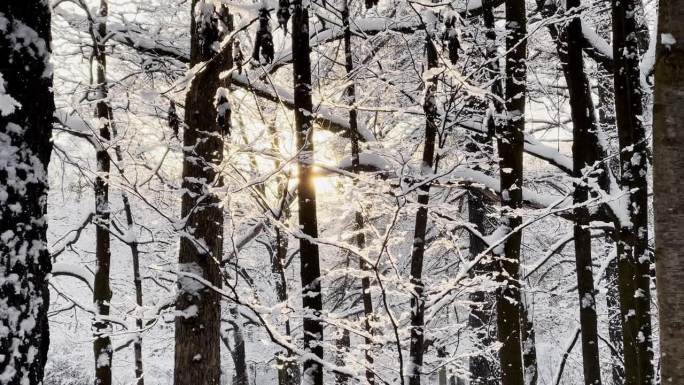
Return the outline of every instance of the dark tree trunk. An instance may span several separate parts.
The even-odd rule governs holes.
[[[311,80],[311,72],[308,4],[303,6],[303,0],[296,0],[291,3],[293,8],[292,23],[292,40],[296,141],[298,152],[298,188],[299,224],[304,234],[309,238],[300,238],[300,262],[303,308],[303,327],[305,351],[323,360],[323,325],[318,319],[322,310],[319,251],[316,243],[310,240],[318,237],[316,193],[313,177],[313,138]],[[303,383],[317,385],[323,385],[323,366],[311,358],[305,358],[303,365]]]
[[[515,211],[522,207],[523,166],[522,162],[525,115],[526,73],[526,17],[524,0],[507,0],[506,5],[506,88],[505,92],[506,108],[506,122],[497,134],[498,138],[497,144],[499,157],[502,213],[501,224],[508,231],[513,231],[522,223],[522,219]],[[502,345],[500,351],[500,362],[502,377],[502,385],[524,385],[521,345],[520,305],[521,301],[519,275],[521,232],[517,231],[505,241],[503,258],[499,260],[499,277],[501,284],[497,294],[497,331],[499,341]]]
[[[481,290],[477,290],[470,295],[470,299],[473,303],[468,320],[468,325],[475,333],[475,347],[480,353],[470,358],[469,367],[472,385],[497,385],[496,370],[496,363],[489,359],[484,352],[490,350],[495,337],[495,324],[494,306],[491,294]],[[494,15],[491,0],[484,0],[483,5],[483,20],[486,31],[486,55],[485,59],[490,61],[487,70],[492,81],[491,92],[498,97],[503,97],[503,92],[500,67],[497,58],[497,47]],[[494,226],[487,224],[487,205],[485,201],[485,194],[478,190],[469,191],[468,202],[468,219],[482,235],[491,233]],[[466,150],[473,154],[480,152],[486,152],[487,156],[492,155],[493,137],[496,131],[496,120],[492,115],[488,121],[488,135],[482,135],[476,134],[466,146]],[[472,259],[485,250],[486,244],[477,236],[469,233],[469,252]],[[485,260],[474,274],[492,274],[493,266],[490,260]],[[498,111],[491,112],[501,112],[503,106],[497,105]]]
[[[613,1],[612,11],[615,97],[616,116],[620,153],[620,185],[623,191],[628,194],[627,206],[629,221],[620,224],[618,247],[619,283],[625,357],[626,384],[649,384],[653,381],[654,375],[650,310],[650,268],[651,256],[648,250],[647,143],[642,117],[643,113],[642,91],[640,82],[638,24],[635,16],[639,4],[637,0]]]
[[[183,177],[182,188],[181,217],[185,221],[180,240],[178,292],[175,323],[175,356],[174,385],[190,385],[199,384],[220,385],[220,316],[221,312],[220,295],[191,277],[199,277],[215,287],[221,287],[221,276],[219,264],[222,258],[223,238],[223,211],[220,205],[220,199],[212,189],[221,184],[218,168],[223,158],[223,134],[227,133],[226,126],[229,122],[217,123],[217,112],[212,102],[219,92],[226,92],[220,86],[228,86],[219,81],[219,73],[232,67],[232,54],[227,46],[216,56],[211,47],[217,38],[217,18],[214,12],[205,12],[200,15],[191,11],[191,67],[203,61],[208,61],[203,71],[194,76],[186,97],[185,113]],[[193,0],[191,9],[214,6],[202,0]]]
[[[422,274],[428,214],[429,192],[431,183],[423,183],[419,188],[417,201],[419,206],[416,214],[410,272],[411,284],[414,291],[411,301],[411,309],[410,360],[409,385],[420,385],[424,350],[424,302]],[[426,117],[424,150],[422,160],[422,171],[431,172],[434,164],[435,142],[437,131],[437,115],[436,96],[437,78],[433,76],[426,85],[426,92],[424,106]],[[426,38],[427,66],[428,70],[437,67],[438,63],[437,51],[431,36],[427,34]]]
[[[580,309],[580,317],[584,381],[586,385],[601,385],[601,370],[598,346],[598,333],[594,282],[592,270],[592,255],[589,208],[585,204],[589,198],[590,186],[583,178],[589,177],[583,174],[600,162],[595,151],[590,151],[595,142],[598,128],[591,99],[590,84],[585,72],[582,45],[584,40],[579,13],[571,21],[564,32],[567,51],[565,63],[566,81],[568,85],[573,126],[573,175],[576,180],[573,195],[573,202],[575,206],[573,213],[575,219],[573,228],[577,279]],[[567,0],[566,9],[579,9],[581,4],[579,0]]]
[[[345,95],[349,104],[353,106],[356,100],[354,80],[351,75],[354,69],[352,55],[349,1],[343,0],[341,16],[343,21],[344,37],[345,71],[346,70],[348,85],[345,90]],[[357,109],[351,108],[349,112],[350,133],[352,157],[352,172],[359,173],[359,166],[360,162],[359,155],[359,140],[357,116]],[[373,332],[371,325],[371,320],[373,316],[373,310],[372,299],[370,289],[370,278],[364,274],[361,279],[362,293],[362,298],[364,310],[364,326],[367,334],[372,336]],[[355,238],[356,247],[360,250],[365,249],[364,220],[363,215],[359,207],[355,212],[355,220],[354,229],[356,233]],[[366,363],[367,367],[366,372],[366,378],[369,385],[375,385],[375,380],[372,368],[373,364],[372,349],[373,342],[371,338],[366,338],[365,343],[366,347],[365,354]],[[366,261],[360,258],[359,265],[360,269],[363,273],[370,271],[371,268]]]
[[[659,42],[656,59],[654,122],[654,194],[656,249],[656,267],[659,310],[660,342],[660,371],[662,384],[680,384],[684,383],[684,281],[684,202],[680,197],[684,187],[684,108],[684,50],[682,44],[684,40],[684,3],[679,0],[660,0],[658,27]]]
[[[95,63],[95,75],[94,92],[97,100],[95,115],[99,122],[99,141],[103,144],[97,150],[96,156],[97,162],[97,174],[94,187],[95,197],[95,211],[94,222],[96,226],[96,265],[94,281],[93,299],[97,314],[93,322],[94,341],[93,345],[95,361],[95,385],[110,385],[112,381],[111,365],[113,351],[109,335],[112,327],[110,322],[105,321],[100,317],[109,315],[112,295],[110,280],[110,261],[111,257],[110,242],[109,176],[110,170],[110,159],[107,150],[111,136],[110,129],[113,121],[112,110],[108,100],[108,86],[106,76],[106,56],[104,40],[107,33],[106,19],[108,15],[108,5],[106,1],[102,0],[98,12],[99,20],[91,25]]]
[[[46,243],[47,220],[46,211],[48,189],[47,170],[52,148],[51,133],[54,110],[52,73],[49,67],[51,40],[51,18],[49,4],[43,1],[0,1],[0,18],[6,22],[4,31],[0,35],[0,70],[3,93],[15,101],[14,108],[4,109],[0,114],[0,145],[9,155],[0,166],[0,201],[0,232],[3,236],[0,246],[0,297],[7,308],[17,312],[0,311],[0,351],[5,356],[0,362],[0,370],[6,385],[37,385],[42,383],[49,344],[47,309],[49,305],[49,293],[46,276],[51,272],[51,263]],[[12,43],[15,33],[25,35],[30,28],[37,36],[26,45]]]

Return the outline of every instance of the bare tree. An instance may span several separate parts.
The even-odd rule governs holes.
[[[629,220],[620,222],[618,248],[618,265],[625,365],[626,384],[650,384],[654,378],[650,303],[650,271],[651,255],[648,248],[648,216],[647,165],[648,161],[646,133],[642,119],[643,111],[643,91],[641,83],[639,40],[637,31],[639,25],[636,16],[640,1],[636,0],[620,1],[614,0],[612,8],[615,100],[617,128],[620,152],[620,186],[627,195],[628,202],[626,207]]]
[[[93,87],[96,100],[95,116],[98,120],[99,135],[96,155],[97,163],[97,173],[94,186],[95,198],[95,210],[94,223],[96,227],[95,239],[96,243],[96,264],[93,293],[93,300],[96,307],[97,314],[93,322],[93,328],[94,336],[93,347],[95,359],[95,385],[110,385],[112,381],[111,369],[113,350],[109,335],[112,331],[112,325],[106,319],[110,312],[110,304],[112,297],[112,292],[110,283],[111,245],[110,235],[111,217],[109,199],[109,176],[111,165],[108,150],[111,134],[110,129],[113,121],[112,110],[108,100],[107,61],[105,42],[107,31],[108,4],[106,0],[101,0],[99,9],[91,24],[91,35],[93,39],[94,73],[94,82]]]
[[[419,206],[416,215],[411,261],[410,279],[413,290],[411,301],[411,327],[409,360],[411,364],[409,374],[409,385],[420,385],[424,351],[424,319],[425,303],[422,273],[427,231],[428,207],[431,182],[427,181],[419,186],[417,202]],[[432,171],[435,160],[435,143],[438,127],[438,118],[436,101],[437,83],[437,78],[434,74],[427,81],[423,108],[425,112],[425,137],[421,167],[422,171]],[[427,70],[438,67],[438,60],[437,51],[432,36],[427,32],[426,37],[426,52]]]
[[[217,55],[213,48],[218,38],[218,17],[212,4],[203,0],[193,0],[191,20],[191,67],[201,64],[205,67],[192,78],[186,98],[185,109],[184,151],[181,217],[184,222],[180,243],[178,291],[175,324],[175,358],[174,379],[175,385],[196,384],[218,385],[220,381],[220,295],[206,284],[221,287],[220,264],[223,246],[223,211],[220,205],[220,200],[214,190],[221,182],[218,166],[222,161],[224,136],[229,134],[230,116],[226,107],[226,88],[221,87],[218,72],[232,68],[232,55],[229,44]]]
[[[312,167],[314,146],[313,141],[311,65],[311,50],[309,38],[309,26],[308,1],[305,6],[302,0],[293,0],[292,5],[292,45],[296,139],[298,174],[298,190],[299,224],[305,237],[300,238],[300,271],[302,290],[304,346],[306,352],[323,360],[323,325],[318,318],[322,310],[319,251],[314,239],[318,237],[316,198],[316,192]],[[311,385],[323,385],[323,367],[311,357],[307,357],[303,364],[302,384]]]
[[[582,337],[582,354],[585,385],[601,385],[601,370],[598,346],[598,331],[594,282],[592,270],[592,252],[589,209],[586,205],[589,198],[590,188],[584,177],[585,170],[591,170],[600,160],[597,152],[592,150],[598,128],[593,106],[589,81],[585,73],[582,48],[583,36],[579,10],[580,0],[567,0],[566,9],[577,12],[562,33],[568,36],[560,40],[566,42],[567,48],[565,71],[570,97],[571,113],[573,124],[573,175],[576,179],[573,194],[573,201],[575,205],[573,230],[574,238],[577,281],[580,309],[580,321]]]
[[[0,371],[4,385],[42,384],[49,343],[47,311],[49,304],[47,277],[51,270],[51,262],[46,243],[47,222],[46,213],[48,185],[47,169],[52,149],[51,132],[54,111],[53,80],[50,62],[51,50],[51,16],[48,2],[35,0],[0,2],[0,22],[3,26],[0,35],[0,93],[4,101],[0,107],[0,146],[4,153],[0,168],[0,263],[0,298],[2,309],[0,313],[0,351],[3,357],[0,361]],[[31,36],[18,45],[16,38]]]
[[[517,228],[523,222],[517,211],[522,205],[523,169],[522,158],[525,117],[526,69],[527,44],[526,39],[526,9],[524,0],[508,0],[506,4],[506,64],[505,105],[506,121],[497,134],[497,144],[499,156],[501,199],[502,210],[501,225],[507,232],[515,231],[506,241],[504,247],[504,252],[499,261],[499,279],[501,283],[497,297],[497,331],[499,340],[502,345],[499,353],[503,385],[524,385],[521,345],[521,304],[519,273],[521,234]]]

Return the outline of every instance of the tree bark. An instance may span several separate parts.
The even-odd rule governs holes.
[[[429,193],[431,182],[420,185],[417,201],[419,206],[416,214],[410,272],[411,285],[414,291],[411,301],[411,324],[409,361],[410,367],[408,376],[410,385],[420,385],[424,350],[424,301],[422,274],[428,214]],[[422,160],[422,168],[423,174],[432,173],[435,155],[435,143],[437,131],[437,108],[436,103],[437,79],[434,75],[427,81],[425,100],[423,107],[426,115],[425,138]],[[438,67],[438,60],[437,51],[431,36],[427,34],[426,38],[427,70]]]
[[[319,319],[322,309],[319,254],[318,245],[312,240],[318,237],[316,198],[316,192],[312,167],[314,147],[313,141],[311,63],[310,55],[308,2],[305,6],[302,0],[293,0],[292,5],[293,10],[292,21],[292,44],[295,116],[298,175],[299,226],[306,237],[300,238],[300,271],[302,290],[304,346],[306,352],[323,360],[323,325]],[[323,370],[322,365],[309,357],[304,359],[302,384],[323,385]]]
[[[650,384],[654,377],[650,311],[650,268],[651,256],[648,250],[647,143],[642,117],[643,111],[639,64],[640,60],[638,34],[638,25],[635,15],[639,5],[637,0],[629,0],[625,1],[613,0],[612,14],[613,32],[614,75],[616,116],[620,154],[620,185],[627,198],[628,221],[620,223],[618,247],[618,265],[621,309],[623,328],[623,343],[625,354],[626,384]]]
[[[598,332],[594,280],[592,270],[592,255],[589,208],[585,205],[590,196],[589,184],[584,181],[586,170],[591,170],[601,159],[597,159],[597,153],[590,150],[595,142],[598,128],[591,99],[590,84],[585,72],[582,48],[583,36],[579,10],[581,5],[580,0],[567,0],[566,7],[567,11],[577,12],[570,21],[565,31],[567,45],[566,66],[566,79],[570,96],[571,114],[573,125],[573,175],[576,180],[573,193],[573,202],[575,206],[573,212],[575,219],[573,227],[576,269],[580,310],[580,317],[584,382],[588,385],[601,385],[601,370],[598,346]]]
[[[5,106],[0,113],[0,145],[9,155],[0,165],[0,251],[0,296],[7,311],[0,311],[0,351],[5,356],[0,362],[0,371],[6,385],[37,385],[42,383],[49,344],[49,332],[47,314],[49,295],[47,276],[51,270],[51,262],[46,243],[47,222],[46,213],[48,189],[47,170],[52,149],[51,132],[54,110],[52,73],[49,63],[51,52],[51,18],[49,5],[43,1],[0,1],[0,23],[5,25],[0,37],[0,95],[10,99],[10,107]],[[31,31],[36,35],[24,45],[13,42],[16,33],[25,36]]]
[[[197,384],[220,385],[220,318],[221,310],[220,295],[192,277],[200,277],[216,288],[221,286],[220,264],[223,248],[223,209],[213,188],[221,184],[218,168],[223,159],[223,136],[226,132],[225,127],[217,122],[218,114],[212,100],[218,101],[221,83],[218,77],[219,72],[232,67],[232,52],[225,48],[220,55],[215,55],[212,46],[218,37],[216,16],[213,5],[202,0],[193,0],[191,20],[191,66],[207,60],[205,68],[192,79],[185,103],[185,128],[183,138],[184,149],[181,218],[185,221],[180,238],[178,293],[176,304],[174,385],[192,385]]]
[[[684,383],[684,304],[684,291],[682,287],[684,276],[684,202],[681,198],[681,192],[684,187],[684,153],[681,149],[684,145],[684,112],[682,108],[684,104],[684,50],[682,46],[684,39],[684,4],[679,0],[660,0],[658,31],[659,42],[656,57],[654,121],[654,194],[656,253],[656,267],[659,310],[660,340],[660,361],[661,383],[666,384],[677,384]]]
[[[95,113],[99,126],[99,140],[102,144],[97,150],[96,156],[97,162],[97,174],[94,187],[95,199],[95,215],[93,219],[96,229],[96,266],[94,280],[93,299],[97,314],[93,322],[93,328],[94,336],[93,347],[95,362],[95,385],[110,385],[112,381],[111,367],[113,351],[110,336],[113,326],[102,318],[109,315],[112,295],[110,280],[110,264],[111,256],[109,188],[110,159],[107,150],[111,137],[110,129],[113,121],[112,110],[108,100],[108,86],[106,76],[106,55],[104,39],[107,33],[108,4],[106,0],[101,0],[97,18],[91,25],[95,63],[94,90],[97,101]]]
[[[525,0],[507,0],[506,5],[506,88],[505,92],[506,108],[505,124],[498,133],[497,144],[499,156],[502,210],[501,225],[509,232],[515,230],[522,222],[522,218],[515,211],[522,207],[523,167],[522,161],[525,115],[526,73],[526,17]],[[497,331],[499,341],[502,345],[500,351],[500,363],[502,375],[502,385],[524,385],[521,345],[520,305],[521,301],[519,275],[521,232],[517,231],[505,241],[503,258],[499,260],[499,278],[501,285],[497,294]]]

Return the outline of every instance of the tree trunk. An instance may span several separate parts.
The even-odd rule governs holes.
[[[218,168],[223,158],[223,135],[228,131],[217,123],[217,111],[212,101],[227,93],[226,88],[220,88],[219,73],[232,67],[232,54],[229,47],[225,48],[216,56],[211,47],[217,38],[217,20],[213,5],[202,0],[193,0],[191,22],[191,66],[210,59],[203,71],[195,75],[186,97],[185,114],[183,177],[182,187],[184,192],[181,204],[181,218],[185,221],[180,240],[178,292],[176,307],[175,330],[175,356],[174,385],[192,385],[197,384],[220,385],[220,296],[214,291],[192,278],[199,277],[215,287],[221,287],[221,276],[219,264],[222,258],[223,238],[223,213],[219,198],[212,189],[221,184]]]
[[[661,382],[665,384],[684,384],[684,302],[684,292],[682,285],[684,278],[684,202],[681,198],[684,178],[684,133],[682,129],[684,125],[684,72],[682,66],[684,62],[684,51],[682,47],[684,40],[684,4],[678,0],[661,0],[659,10],[658,35],[660,39],[657,51],[654,116],[654,192],[656,248],[656,263],[660,332],[660,360]]]
[[[639,5],[637,0],[629,0],[625,1],[613,0],[612,14],[613,32],[614,75],[616,116],[620,153],[620,166],[621,170],[620,185],[627,198],[628,221],[620,223],[618,247],[619,280],[626,374],[626,384],[650,384],[654,377],[650,311],[650,265],[651,257],[648,247],[647,146],[648,145],[642,120],[643,110],[639,63],[640,55],[637,28],[638,24],[635,15]]]
[[[288,303],[288,291],[287,282],[285,274],[285,266],[287,262],[287,255],[289,243],[288,235],[278,226],[274,226],[274,231],[275,235],[272,248],[273,252],[272,257],[272,272],[274,276],[276,292],[276,296],[279,303]],[[278,385],[295,385],[299,384],[300,377],[299,366],[292,351],[286,350],[285,354],[279,352],[276,357],[278,374]],[[286,178],[281,175],[278,181],[278,194],[280,202],[288,202],[287,194],[289,194],[288,187],[289,178]],[[275,153],[280,153],[280,140],[278,136],[274,125],[272,123],[268,128],[272,137],[272,148]],[[286,221],[291,216],[289,203],[281,204],[279,216],[275,219]],[[291,328],[289,319],[284,320],[285,335],[291,339]],[[280,169],[281,165],[281,160],[275,159],[275,169]]]
[[[107,27],[108,5],[106,0],[101,0],[97,19],[91,26],[92,30],[94,54],[95,60],[95,81],[94,88],[97,101],[95,115],[98,119],[99,129],[99,140],[102,144],[97,150],[96,156],[97,162],[97,175],[95,181],[95,211],[94,222],[96,226],[96,265],[94,281],[93,298],[96,314],[93,324],[94,340],[93,344],[95,363],[95,385],[110,385],[112,381],[111,365],[113,351],[109,335],[112,331],[111,323],[102,319],[110,314],[110,305],[112,294],[110,283],[110,263],[111,257],[109,187],[110,159],[107,150],[111,136],[110,129],[113,119],[111,106],[108,101],[108,86],[106,76],[106,56],[104,39],[107,34]]]
[[[51,40],[51,20],[49,4],[43,1],[0,1],[0,20],[7,22],[0,36],[0,94],[11,102],[0,109],[0,146],[9,154],[0,165],[0,232],[2,239],[0,248],[0,297],[9,311],[0,311],[0,351],[5,356],[0,362],[0,369],[5,385],[42,384],[49,343],[47,312],[49,304],[49,293],[46,276],[51,272],[51,262],[46,243],[47,220],[46,211],[48,189],[47,170],[52,148],[51,129],[55,107],[52,89],[52,72],[49,67]],[[30,32],[37,35],[24,45],[13,42],[15,34],[25,35]]]
[[[352,73],[354,69],[352,57],[350,15],[348,0],[343,0],[341,16],[343,21],[344,35],[345,70],[346,70],[348,85],[345,90],[345,95],[349,104],[353,106],[356,100],[355,85],[352,77]],[[362,298],[364,310],[364,324],[365,330],[368,335],[372,335],[373,331],[371,325],[371,320],[373,316],[373,310],[372,299],[370,289],[370,279],[365,273],[372,269],[362,258],[359,263],[360,270],[365,274],[361,277],[362,294]],[[352,107],[349,112],[350,133],[352,157],[352,172],[357,174],[360,172],[359,167],[359,137],[357,123],[357,110]],[[363,215],[359,207],[355,212],[355,242],[358,250],[362,250],[365,248],[364,221]],[[372,368],[373,366],[372,348],[373,340],[370,338],[365,338],[365,356],[367,368],[365,373],[368,384],[372,385],[376,384]]]
[[[499,128],[497,145],[499,156],[502,213],[501,224],[508,232],[513,231],[522,223],[522,219],[515,211],[522,207],[523,167],[522,161],[525,115],[526,73],[526,17],[524,0],[507,0],[506,5],[506,88],[505,92],[506,108],[505,126]],[[499,341],[502,345],[500,351],[500,363],[502,375],[502,385],[524,385],[521,345],[520,304],[521,300],[519,274],[521,231],[517,231],[505,241],[503,258],[499,260],[499,269],[501,285],[497,294],[497,331]]]
[[[533,314],[533,302],[531,303],[527,294],[523,292],[521,295],[521,337],[524,372],[524,376],[526,385],[536,385],[538,381],[538,369],[536,343],[536,334],[534,329]]]
[[[323,360],[323,325],[317,318],[321,313],[322,307],[319,252],[317,243],[310,241],[318,237],[316,194],[312,165],[314,148],[313,143],[311,76],[308,3],[304,5],[302,0],[295,0],[291,3],[293,8],[292,23],[292,45],[294,88],[296,143],[298,151],[298,187],[299,225],[306,238],[300,238],[300,271],[302,289],[304,349],[309,354]],[[323,366],[308,356],[304,361],[302,384],[311,385],[323,385]]]
[[[472,385],[493,385],[497,384],[495,365],[483,352],[489,351],[494,340],[493,335],[495,318],[493,301],[490,293],[479,290],[470,294],[470,300],[473,304],[468,319],[468,325],[475,333],[475,348],[482,353],[470,358],[469,367]],[[494,14],[491,0],[484,0],[483,5],[483,22],[486,29],[486,55],[485,59],[490,61],[487,69],[492,82],[491,91],[495,96],[503,97],[501,75],[498,60]],[[484,194],[477,190],[469,191],[468,200],[468,220],[483,236],[492,232],[494,226],[487,224],[487,207]],[[492,153],[493,137],[496,131],[496,121],[493,116],[496,112],[501,112],[501,106],[497,103],[495,109],[488,120],[488,135],[475,135],[472,141],[466,145],[466,150],[474,154],[485,148],[486,152]],[[485,250],[486,244],[477,236],[469,233],[469,253],[472,259]],[[489,274],[494,270],[491,261],[484,261],[481,268],[474,274]]]
[[[428,214],[429,192],[431,183],[423,183],[419,188],[417,201],[419,206],[416,214],[410,272],[411,284],[414,291],[411,301],[411,320],[409,385],[420,385],[424,350],[424,302],[422,274]],[[435,142],[437,131],[437,117],[436,94],[437,80],[436,76],[432,76],[427,82],[425,100],[423,107],[426,115],[425,140],[422,161],[422,170],[424,174],[432,172],[434,162]],[[426,37],[427,70],[438,67],[437,50],[429,33]],[[424,176],[429,178],[429,174]]]
[[[233,329],[233,337],[234,341],[233,356],[235,371],[232,383],[234,385],[249,385],[249,378],[246,357],[246,351],[242,323],[240,320],[241,316],[237,310],[236,305],[231,305],[230,309],[230,313],[233,319],[232,323]]]
[[[128,243],[131,252],[133,268],[133,278],[135,290],[136,304],[139,308],[143,306],[142,278],[140,272],[140,258],[139,245],[136,238]],[[135,375],[137,379],[136,385],[144,385],[144,375],[142,353],[142,337],[141,333],[143,326],[143,318],[136,318],[137,335],[133,345],[135,365]],[[135,230],[135,223],[129,198],[124,189],[121,193],[126,220],[127,230],[130,232]],[[121,164],[123,160],[121,148],[118,144],[115,144],[115,151],[117,162]],[[113,139],[116,139],[117,135],[116,125],[112,122],[111,126]],[[124,171],[122,167],[119,167],[120,174],[123,176]]]
[[[609,340],[613,347],[611,351],[611,374],[613,385],[622,385],[626,374],[623,366],[623,341],[619,300],[618,279],[618,265],[617,258],[611,257],[605,272],[607,289],[606,298],[608,313],[608,326]],[[598,93],[599,98],[598,107],[599,130],[606,139],[615,135],[614,85],[612,79],[612,69],[601,63],[597,63]],[[619,162],[613,156],[604,168],[615,175],[619,175]],[[610,39],[611,30],[610,23],[602,23],[598,31],[599,35],[606,39]],[[616,238],[613,234],[607,234],[605,242],[612,242],[611,237]],[[608,144],[607,152],[613,153],[613,147]]]
[[[589,198],[590,186],[583,178],[589,177],[583,174],[597,165],[602,160],[597,158],[597,153],[590,150],[595,142],[598,128],[591,99],[590,84],[585,72],[582,48],[583,36],[579,13],[572,18],[563,34],[567,35],[560,40],[567,42],[565,71],[570,97],[571,113],[573,124],[573,175],[576,180],[573,193],[573,202],[575,206],[573,213],[575,219],[573,228],[580,313],[584,381],[586,385],[601,385],[601,370],[598,346],[598,334],[594,280],[592,270],[592,254],[589,210],[585,203]],[[567,0],[566,10],[579,10],[581,5],[579,0]]]

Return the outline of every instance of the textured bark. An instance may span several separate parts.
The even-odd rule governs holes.
[[[419,206],[416,215],[411,261],[410,280],[414,291],[411,301],[411,325],[409,361],[410,365],[408,376],[410,385],[420,385],[424,350],[424,305],[425,301],[423,290],[422,274],[427,224],[430,183],[423,183],[419,188],[417,201]],[[435,104],[435,96],[437,80],[433,75],[426,85],[426,93],[424,107],[426,115],[425,138],[422,160],[422,169],[424,173],[431,173],[433,168],[435,153],[435,142],[437,131],[437,108]],[[427,66],[428,70],[437,67],[438,63],[437,50],[429,34],[426,38]]]
[[[623,342],[625,354],[626,384],[650,384],[654,377],[650,311],[650,268],[651,256],[648,248],[647,141],[642,120],[643,110],[642,93],[640,81],[638,27],[635,15],[640,3],[636,0],[625,1],[613,0],[612,15],[613,30],[614,76],[616,116],[620,153],[620,185],[623,191],[628,193],[626,207],[628,211],[629,221],[620,224],[618,236],[618,265],[620,299],[623,328]]]
[[[311,49],[309,39],[309,25],[308,4],[303,6],[303,0],[296,0],[292,2],[293,11],[292,20],[292,43],[296,141],[298,152],[298,188],[299,222],[300,228],[307,238],[300,238],[300,273],[302,289],[304,348],[307,353],[323,359],[323,325],[318,319],[322,310],[319,251],[316,243],[310,240],[318,237],[316,194],[312,165],[314,148],[313,141],[311,78]],[[303,363],[303,373],[302,384],[311,385],[323,385],[323,366],[308,356]]]
[[[216,56],[211,47],[218,36],[215,16],[212,5],[202,0],[193,0],[192,5],[191,32],[191,67],[202,61],[208,61],[203,71],[195,75],[186,96],[185,111],[184,149],[181,216],[186,221],[180,238],[178,291],[175,324],[175,356],[174,385],[190,385],[199,384],[220,385],[220,296],[190,276],[198,276],[217,288],[221,286],[219,263],[222,259],[223,237],[223,212],[220,201],[213,188],[221,183],[217,169],[223,158],[223,140],[224,128],[217,123],[217,112],[212,102],[220,86],[227,86],[219,81],[219,73],[232,67],[232,52],[226,48]]]
[[[351,35],[349,5],[349,0],[343,0],[341,16],[343,22],[344,34],[343,38],[344,42],[345,70],[348,78],[348,85],[345,90],[345,94],[348,104],[353,106],[356,101],[355,85],[352,76],[354,68],[352,57]],[[351,108],[349,112],[350,135],[352,158],[352,172],[358,174],[360,171],[359,166],[360,162],[359,155],[359,140],[357,116],[357,109]],[[362,298],[364,311],[364,327],[367,334],[372,336],[373,332],[371,325],[371,320],[373,316],[373,310],[372,299],[370,289],[370,278],[364,274],[361,279]],[[354,240],[358,250],[362,250],[365,248],[364,219],[361,211],[358,207],[355,212],[355,217],[354,229],[356,233]],[[375,385],[375,380],[372,368],[373,364],[372,347],[374,341],[370,338],[365,338],[366,349],[364,354],[366,361],[367,368],[365,373],[366,379],[369,385]],[[362,272],[368,272],[372,269],[363,259],[359,259],[359,267]]]
[[[106,56],[104,40],[107,30],[108,5],[106,1],[101,0],[97,19],[91,26],[95,63],[95,71],[93,88],[97,100],[95,113],[99,126],[99,141],[105,145],[98,148],[96,155],[97,165],[97,174],[94,185],[95,201],[95,215],[93,219],[96,229],[96,266],[94,280],[93,299],[97,314],[92,325],[94,334],[93,349],[95,361],[95,385],[110,385],[112,381],[111,367],[113,351],[109,335],[112,331],[111,323],[103,320],[101,316],[108,316],[110,311],[110,304],[112,296],[110,281],[110,264],[111,256],[109,188],[110,159],[107,151],[108,143],[111,139],[110,129],[113,121],[112,110],[108,100],[108,85],[106,77]]]
[[[595,140],[598,128],[591,99],[590,84],[585,72],[582,48],[583,36],[579,11],[570,21],[565,31],[567,44],[566,77],[570,97],[571,115],[573,123],[573,175],[576,179],[573,194],[573,202],[575,206],[573,212],[575,219],[573,228],[578,295],[579,295],[581,335],[582,339],[582,354],[584,381],[585,385],[601,385],[601,370],[598,346],[598,333],[594,282],[592,270],[592,255],[589,208],[584,204],[590,197],[590,189],[588,184],[582,180],[585,172],[600,162],[595,151],[590,151]],[[566,6],[567,10],[580,9],[580,0],[567,0]]]
[[[0,361],[0,372],[6,385],[37,385],[42,383],[49,342],[47,311],[49,304],[49,293],[46,276],[51,272],[51,263],[46,243],[47,220],[46,209],[48,188],[47,169],[52,148],[51,132],[54,109],[52,73],[49,66],[51,37],[51,19],[49,5],[44,0],[0,1],[0,20],[6,23],[0,38],[0,70],[4,92],[16,102],[14,110],[0,113],[0,145],[9,155],[0,166],[0,232],[2,239],[0,247],[0,299],[4,310],[0,310],[0,351],[4,356]],[[24,45],[13,42],[15,32],[25,37],[29,28],[36,33],[35,38]]]
[[[684,384],[684,302],[684,253],[684,201],[680,197],[684,187],[684,130],[684,109],[684,50],[682,44],[684,40],[684,3],[680,0],[661,0],[659,10],[658,35],[661,40],[657,48],[656,65],[654,119],[654,193],[656,252],[656,267],[659,310],[660,340],[660,361],[661,383],[666,384]]]
[[[526,83],[526,17],[524,0],[507,0],[506,5],[506,88],[505,92],[506,108],[505,124],[497,133],[497,144],[499,156],[502,213],[501,224],[508,231],[513,231],[521,224],[522,218],[514,212],[522,206],[523,168],[522,160],[523,148]],[[517,231],[505,241],[503,258],[498,261],[501,286],[497,294],[497,331],[499,341],[502,345],[500,351],[500,362],[502,377],[502,385],[524,385],[521,345],[520,305],[521,301],[519,275],[521,232]]]

